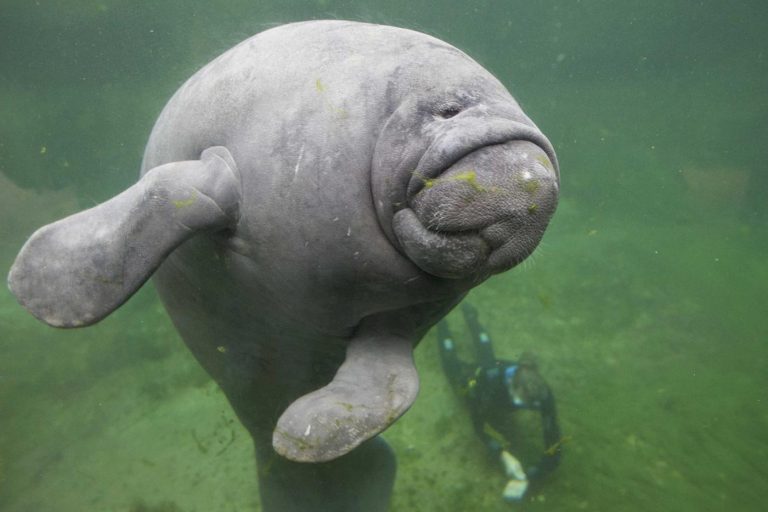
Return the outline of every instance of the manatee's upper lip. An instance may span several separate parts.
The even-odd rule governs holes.
[[[553,147],[547,138],[535,127],[511,119],[496,118],[465,117],[438,134],[421,157],[407,188],[406,197],[413,197],[424,187],[428,180],[434,179],[442,172],[470,153],[482,147],[508,142],[514,140],[527,140],[537,145],[546,153],[553,165],[558,179],[559,173],[557,161]]]

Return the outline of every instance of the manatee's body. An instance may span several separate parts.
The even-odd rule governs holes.
[[[479,282],[520,262],[535,248],[556,205],[558,180],[555,157],[549,143],[495,78],[460,51],[430,36],[402,29],[349,22],[325,21],[287,25],[261,33],[230,50],[196,73],[172,98],[157,121],[146,150],[140,183],[108,202],[42,229],[27,242],[8,280],[22,303],[45,322],[64,327],[96,322],[129,297],[153,272],[158,290],[181,335],[202,365],[218,382],[256,442],[264,510],[368,510],[385,509],[394,471],[394,461],[383,443],[365,443],[401,415],[411,404],[419,387],[410,352],[425,332]],[[96,280],[92,268],[103,270]]]

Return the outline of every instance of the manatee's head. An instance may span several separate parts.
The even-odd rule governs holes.
[[[421,62],[436,62],[434,66],[400,70],[398,82],[390,89],[391,114],[378,137],[372,167],[373,196],[382,229],[396,248],[425,272],[442,278],[479,280],[517,265],[533,252],[540,241],[558,202],[559,174],[555,153],[548,140],[525,114],[499,81],[460,51],[446,45],[423,50],[440,53],[436,59],[417,59]]]

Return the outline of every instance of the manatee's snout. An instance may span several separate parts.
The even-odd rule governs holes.
[[[408,188],[408,207],[399,211],[394,216],[394,231],[404,251],[422,270],[439,277],[458,278],[489,275],[507,270],[524,260],[538,245],[556,207],[559,189],[557,172],[549,156],[538,144],[525,140],[516,140],[482,147],[470,152],[433,177],[421,176],[416,170]]]

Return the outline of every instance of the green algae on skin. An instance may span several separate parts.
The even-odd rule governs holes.
[[[172,200],[172,202],[177,209],[181,209],[192,205],[197,199],[197,191],[193,189],[191,194],[188,199],[178,200]]]
[[[551,161],[546,156],[539,154],[540,155],[536,155],[535,160],[544,167],[549,170],[552,171],[554,170]]]
[[[534,179],[524,180],[523,188],[527,193],[532,194],[536,193],[540,188],[541,185],[539,181]]]
[[[478,183],[476,170],[471,169],[457,174],[445,177],[444,175],[437,178],[424,178],[420,176],[418,171],[414,171],[413,174],[424,182],[424,190],[431,188],[439,184],[451,182],[464,182],[470,185],[474,189],[479,192],[485,191],[484,187]]]
[[[327,90],[325,84],[318,77],[315,82],[315,88],[319,94],[323,95],[323,101],[326,108],[339,119],[346,119],[349,115],[346,109],[337,106],[331,102],[325,94]]]
[[[352,404],[347,402],[337,402],[338,406],[339,405],[349,412],[350,412],[356,407]]]

